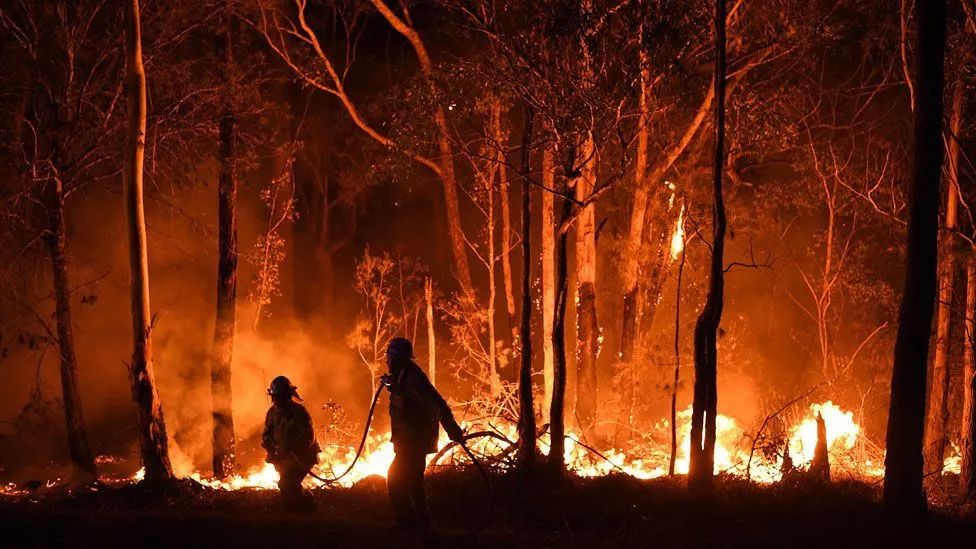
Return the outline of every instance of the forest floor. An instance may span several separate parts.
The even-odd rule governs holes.
[[[27,496],[0,496],[0,529],[6,547],[402,547],[421,546],[448,547],[851,547],[913,546],[904,539],[882,543],[878,485],[859,483],[757,486],[730,479],[719,480],[714,497],[706,501],[689,496],[682,478],[644,481],[624,476],[583,479],[524,481],[509,476],[494,479],[494,511],[487,529],[472,537],[468,531],[480,524],[487,509],[487,491],[474,471],[451,471],[432,475],[428,487],[435,532],[424,541],[405,539],[392,530],[384,479],[371,477],[351,488],[315,491],[318,509],[310,514],[289,514],[281,510],[275,490],[214,491],[184,480],[159,495],[133,483],[72,491],[52,490]],[[976,547],[976,513],[942,509],[931,510],[924,537],[926,546]]]

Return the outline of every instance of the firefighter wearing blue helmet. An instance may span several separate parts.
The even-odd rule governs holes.
[[[424,475],[427,455],[437,451],[439,424],[443,426],[451,441],[459,442],[463,441],[463,433],[446,402],[413,359],[413,348],[411,342],[405,338],[394,338],[389,344],[386,353],[389,372],[380,379],[390,391],[390,412],[392,439],[395,456],[388,473],[388,491],[398,528],[413,532],[423,532],[429,529],[430,524],[427,506]]]

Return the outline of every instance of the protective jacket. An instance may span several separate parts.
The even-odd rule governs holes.
[[[319,447],[315,440],[313,428],[309,413],[303,405],[292,401],[273,405],[267,412],[262,438],[262,446],[268,451],[268,462],[275,464],[291,465],[297,461],[304,468],[310,468],[317,463],[317,455],[319,451]]]
[[[392,376],[390,404],[391,436],[395,449],[423,451],[427,453],[436,452],[439,432],[438,423],[443,424],[450,434],[452,429],[460,431],[448,405],[433,386],[424,372],[412,361],[391,372]]]

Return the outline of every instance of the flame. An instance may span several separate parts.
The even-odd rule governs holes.
[[[675,260],[679,257],[683,250],[685,245],[685,235],[684,218],[685,208],[682,204],[679,214],[673,234],[672,234],[670,246],[671,259]]]
[[[854,421],[852,412],[845,412],[829,400],[821,404],[811,404],[810,409],[810,416],[804,419],[791,430],[789,451],[794,464],[798,465],[811,463],[813,459],[817,441],[817,430],[816,417],[818,413],[822,414],[826,429],[828,452],[833,454],[853,449],[861,429]]]
[[[802,417],[787,430],[789,453],[796,469],[809,467],[816,445],[816,414],[822,414],[826,425],[828,447],[833,471],[854,477],[869,478],[883,476],[883,455],[880,450],[869,453],[854,414],[829,401],[811,404]],[[645,442],[635,443],[626,448],[596,448],[579,432],[569,430],[564,450],[564,457],[569,470],[582,477],[593,477],[621,473],[641,479],[651,479],[668,475],[669,455],[670,421],[662,420],[649,427]],[[734,418],[719,414],[716,418],[715,472],[744,477],[748,474],[756,482],[773,483],[781,480],[782,457],[769,458],[758,451],[753,453],[751,466],[747,472],[753,435],[742,428]],[[337,486],[348,487],[370,476],[385,477],[395,454],[388,433],[370,435],[364,454],[347,475],[337,482]],[[276,489],[279,475],[271,464],[266,463],[221,481],[191,468],[180,474],[213,489],[228,490],[253,489]],[[355,457],[355,448],[337,444],[323,446],[315,473],[324,478],[334,478],[348,468]],[[689,466],[691,405],[677,414],[679,443],[675,463],[676,474],[686,474]],[[503,421],[481,420],[475,423],[461,422],[466,431],[493,431],[500,438],[514,441],[518,438],[516,426]],[[489,456],[502,454],[509,444],[491,436],[469,440],[469,447],[477,455]],[[0,495],[25,495],[29,490],[11,483],[0,486]],[[457,450],[445,453],[437,465],[449,465],[452,460],[467,459]],[[958,472],[960,461],[957,450],[945,463],[946,472]],[[114,480],[118,482],[140,481],[145,477],[145,469],[140,469],[130,477]],[[548,434],[539,439],[543,455],[549,451]],[[305,483],[309,487],[321,486],[318,480],[308,476]],[[443,449],[450,443],[442,432],[439,447]],[[48,481],[44,486],[50,489],[57,481]]]

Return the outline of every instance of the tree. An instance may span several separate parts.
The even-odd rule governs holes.
[[[518,459],[520,467],[527,469],[535,465],[536,444],[535,411],[533,402],[531,313],[533,305],[531,287],[531,268],[532,263],[531,246],[530,155],[533,129],[534,113],[530,107],[526,109],[522,138],[520,175],[522,180],[521,217],[521,239],[522,261],[521,289],[522,295],[520,328],[521,358],[519,374],[519,419],[518,423],[519,439]]]
[[[927,472],[941,473],[948,444],[950,381],[950,340],[952,332],[952,305],[955,282],[955,239],[958,226],[959,176],[960,136],[965,90],[965,84],[960,74],[954,86],[949,133],[946,140],[948,150],[945,177],[945,207],[944,228],[940,236],[936,310],[937,310],[935,351],[933,360],[925,438],[925,468]]]
[[[294,11],[274,6],[275,2],[262,2],[257,5],[254,13],[244,18],[265,40],[268,45],[296,76],[310,86],[335,97],[358,128],[371,139],[383,147],[400,153],[435,174],[441,182],[444,194],[448,232],[458,280],[463,292],[472,292],[473,288],[461,219],[457,179],[446,108],[441,102],[436,82],[435,68],[422,35],[413,25],[408,8],[403,6],[402,16],[398,16],[381,0],[369,0],[371,4],[390,26],[407,40],[416,57],[429,97],[433,102],[432,112],[421,115],[434,125],[436,132],[433,154],[420,151],[408,144],[411,140],[399,140],[383,133],[363,115],[361,105],[347,92],[345,80],[351,67],[339,65],[333,61],[328,44],[324,45],[307,16],[307,0],[293,0]],[[355,60],[356,43],[362,7],[357,5],[351,14],[338,13],[334,24],[342,29],[342,38],[346,40],[346,62]]]
[[[914,142],[905,280],[895,346],[887,433],[883,498],[884,512],[891,525],[918,525],[925,513],[926,503],[923,487],[923,462],[922,449],[925,415],[925,391],[930,330],[936,294],[936,277],[938,237],[939,182],[943,162],[942,129],[946,24],[946,6],[944,0],[934,0],[916,4],[918,45],[915,55],[915,91]]]
[[[29,248],[38,241],[51,264],[56,328],[52,330],[58,345],[58,361],[69,454],[73,467],[74,479],[80,482],[97,477],[97,469],[88,438],[78,381],[79,363],[76,353],[72,306],[72,262],[67,231],[68,200],[90,183],[110,177],[117,168],[108,146],[119,127],[117,104],[122,92],[119,75],[117,36],[94,30],[115,20],[120,12],[97,2],[83,2],[66,11],[61,4],[13,3],[0,9],[0,28],[14,40],[4,52],[5,88],[19,91],[14,102],[4,111],[5,151],[12,164],[3,184],[4,239],[19,235],[26,241],[16,247]]]
[[[967,293],[966,293],[963,390],[963,406],[961,432],[961,457],[960,488],[964,496],[971,501],[976,502],[976,355],[974,351],[976,332],[976,260],[971,249],[966,264]]]
[[[215,38],[221,94],[221,105],[219,125],[218,238],[217,301],[213,343],[211,351],[211,390],[213,405],[213,471],[216,478],[225,478],[235,469],[235,453],[231,379],[236,321],[237,267],[238,260],[237,207],[238,181],[236,172],[237,152],[236,118],[233,103],[234,97],[233,84],[234,58],[233,23],[230,0],[223,0],[222,31]]]
[[[123,202],[126,216],[131,278],[131,306],[134,348],[129,370],[133,401],[136,405],[140,450],[147,482],[169,481],[173,475],[168,453],[168,443],[162,406],[156,387],[151,349],[152,318],[150,310],[147,244],[143,194],[143,168],[145,152],[147,106],[146,97],[146,75],[143,63],[139,0],[131,0],[126,3],[125,18],[126,85],[127,91],[127,128],[125,140],[123,175]]]
[[[688,482],[692,491],[709,494],[712,488],[716,431],[717,395],[717,335],[722,313],[724,297],[724,272],[723,255],[725,243],[726,216],[722,186],[725,157],[724,143],[725,137],[726,47],[726,11],[725,0],[716,0],[714,13],[715,45],[716,52],[714,82],[716,100],[714,129],[715,135],[712,182],[713,195],[712,216],[712,236],[708,291],[705,304],[696,322],[694,336],[694,369],[695,373],[689,471]]]

